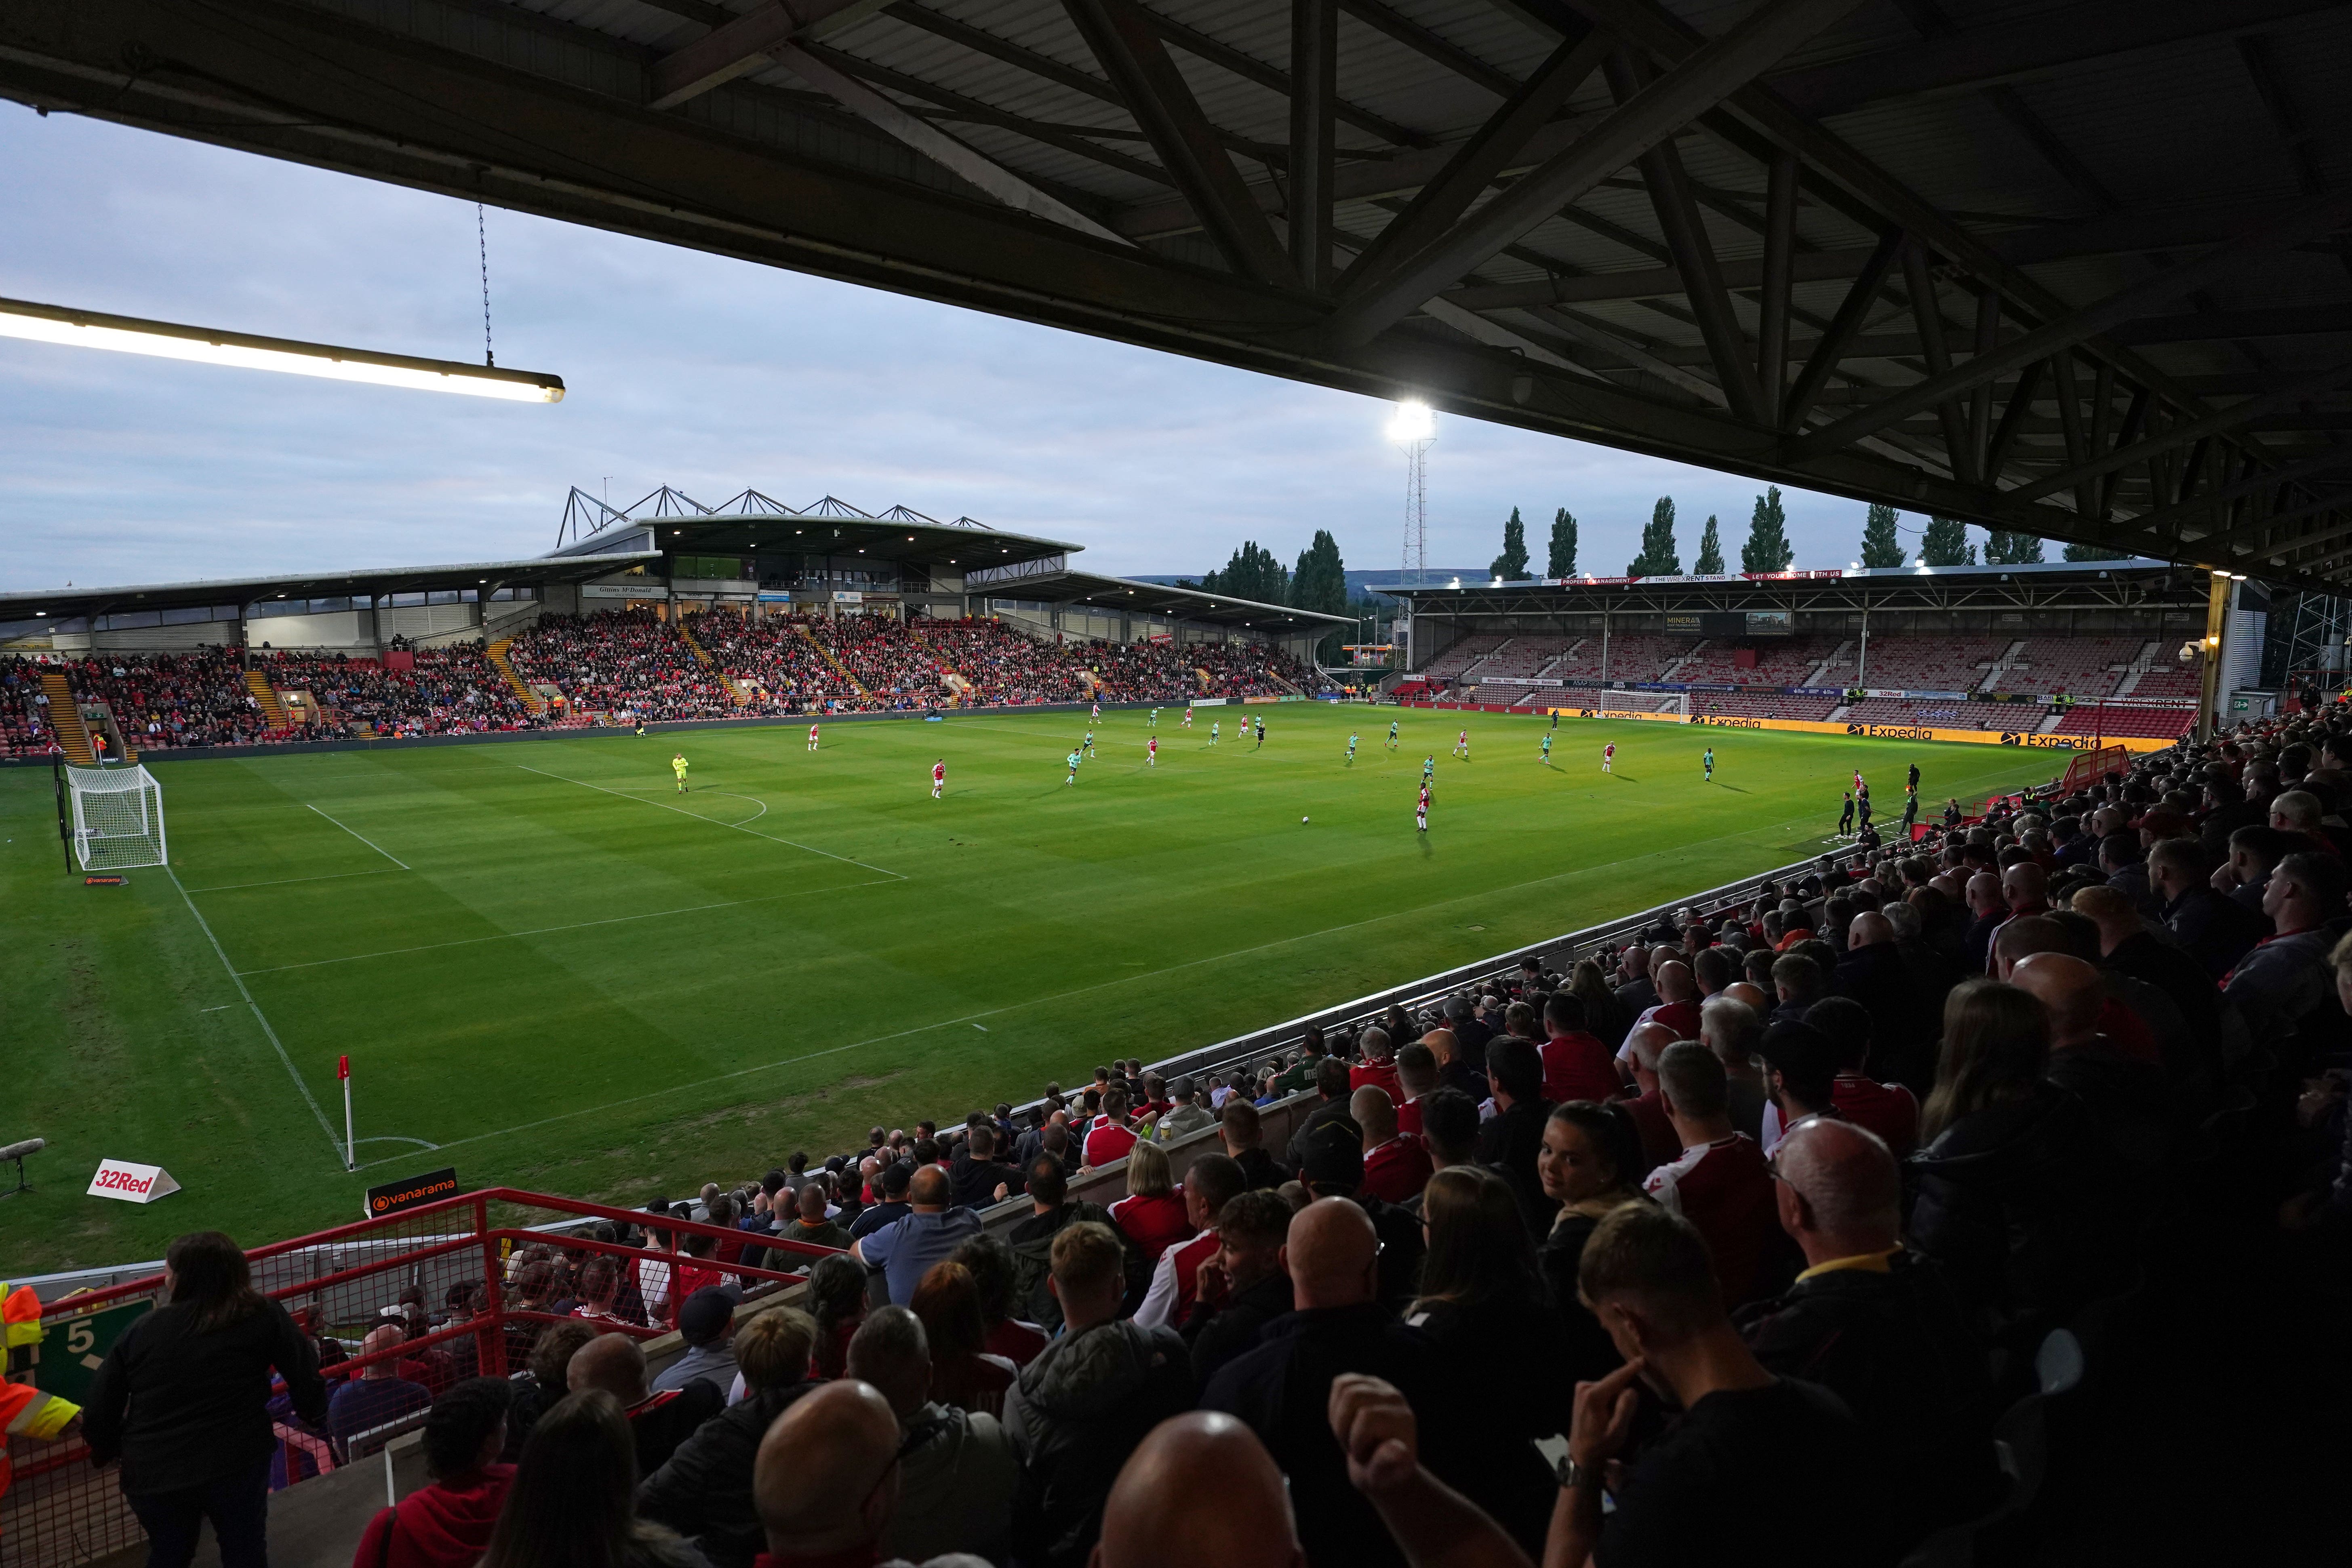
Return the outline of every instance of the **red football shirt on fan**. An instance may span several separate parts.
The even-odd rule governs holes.
[[[1143,1251],[1148,1260],[1155,1263],[1170,1246],[1191,1237],[1195,1232],[1187,1216],[1181,1187],[1159,1197],[1131,1194],[1110,1205],[1108,1211],[1120,1230]]]
[[[1352,1065],[1349,1069],[1349,1091],[1369,1086],[1381,1088],[1390,1095],[1392,1104],[1403,1099],[1394,1063],[1391,1062],[1368,1062]]]
[[[1420,1137],[1402,1132],[1364,1155],[1363,1172],[1359,1190],[1363,1195],[1391,1203],[1402,1203],[1421,1192],[1433,1173],[1433,1163]]]
[[[1847,1120],[1880,1136],[1897,1161],[1905,1157],[1916,1147],[1919,1120],[1919,1104],[1911,1090],[1905,1086],[1882,1084],[1857,1074],[1840,1074],[1834,1080],[1831,1105]]]
[[[1604,1042],[1588,1032],[1580,1030],[1550,1037],[1538,1048],[1544,1069],[1543,1098],[1555,1103],[1581,1100],[1603,1104],[1620,1092],[1622,1086],[1611,1051]]]
[[[1681,1157],[1652,1172],[1643,1187],[1659,1204],[1687,1217],[1706,1240],[1727,1307],[1736,1307],[1756,1298],[1765,1289],[1764,1268],[1771,1237],[1780,1235],[1773,1181],[1765,1157],[1755,1141],[1735,1131],[1729,1137],[1684,1151]]]
[[[1395,1109],[1398,1129],[1401,1133],[1409,1132],[1418,1137],[1423,1131],[1423,1117],[1422,1098],[1416,1098],[1398,1103]]]
[[[1087,1135],[1084,1144],[1084,1162],[1087,1166],[1097,1168],[1124,1158],[1139,1140],[1138,1135],[1131,1128],[1114,1124],[1105,1121],[1100,1122]]]
[[[1689,1000],[1661,1005],[1648,1014],[1648,1022],[1663,1025],[1675,1030],[1676,1040],[1696,1039],[1700,1023],[1700,1009],[1697,1003]]]

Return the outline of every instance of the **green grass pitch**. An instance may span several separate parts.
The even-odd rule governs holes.
[[[813,755],[803,725],[160,763],[173,862],[102,889],[65,875],[46,770],[0,773],[7,1081],[0,1142],[40,1135],[34,1194],[0,1203],[0,1275],[151,1258],[179,1230],[216,1226],[252,1244],[357,1218],[364,1186],[453,1162],[466,1185],[505,1184],[634,1204],[863,1140],[864,1130],[1030,1096],[1116,1055],[1156,1058],[1818,852],[1856,765],[1899,807],[1904,766],[1917,761],[1927,802],[2048,778],[2061,757],[1968,746],[1563,719],[1549,768],[1538,760],[1543,718],[1287,704],[1160,714],[1159,765],[1145,767],[1146,712],[1107,713],[1075,788],[1063,769],[1083,713],[830,724]],[[165,1165],[186,1190],[145,1209],[83,1195],[100,1156]],[[361,1171],[344,1173],[336,1061],[353,1060]],[[1422,758],[1437,757],[1431,831],[1412,826]],[[1235,734],[1243,711],[1269,721],[1264,750]],[[668,760],[685,752],[692,793],[675,792]],[[930,799],[929,767],[944,755],[948,793]],[[1466,722],[1473,760],[1449,754]]]

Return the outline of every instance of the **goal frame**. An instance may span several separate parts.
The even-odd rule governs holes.
[[[60,832],[65,845],[68,873],[113,873],[168,864],[168,843],[161,783],[141,763],[111,768],[79,768],[59,761],[56,769]],[[97,800],[121,800],[128,797],[138,802],[134,815],[105,822],[89,804]],[[94,847],[136,845],[127,851]]]

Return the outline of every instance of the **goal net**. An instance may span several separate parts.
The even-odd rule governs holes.
[[[165,831],[161,786],[142,765],[109,769],[68,767],[66,771],[70,804],[70,837],[79,863],[84,871],[111,871],[167,863]]]

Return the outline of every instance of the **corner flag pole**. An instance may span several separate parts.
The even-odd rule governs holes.
[[[341,1085],[346,1123],[346,1171],[356,1171],[352,1091],[352,1076],[348,1054],[339,1057],[338,1076]]]

